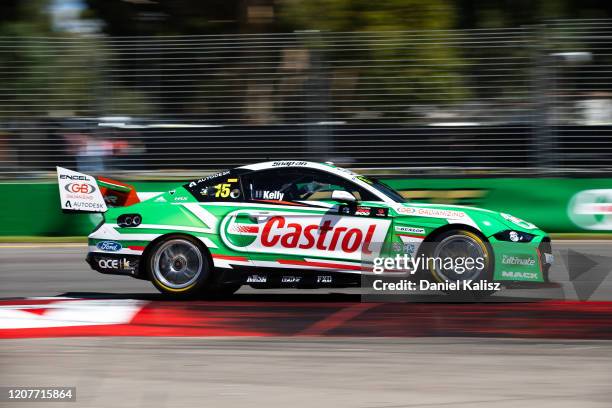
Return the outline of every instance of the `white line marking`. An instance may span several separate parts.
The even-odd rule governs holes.
[[[0,249],[31,249],[54,248],[77,248],[86,247],[88,243],[75,243],[69,244],[55,243],[41,244],[0,244]]]

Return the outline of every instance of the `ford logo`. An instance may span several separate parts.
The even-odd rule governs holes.
[[[122,245],[120,243],[112,241],[101,241],[103,242],[99,242],[96,246],[97,248],[103,251],[112,252],[116,252],[122,249]]]

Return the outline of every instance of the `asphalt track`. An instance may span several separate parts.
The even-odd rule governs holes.
[[[0,329],[0,385],[77,386],[77,406],[238,406],[431,407],[612,407],[612,276],[612,241],[567,241],[555,243],[557,262],[550,275],[561,286],[539,291],[517,290],[499,295],[496,303],[465,304],[420,302],[379,304],[362,302],[354,290],[310,291],[285,290],[259,291],[243,287],[233,299],[219,302],[175,302],[163,300],[149,283],[128,278],[101,275],[91,271],[83,261],[85,246],[0,244],[0,313],[31,316],[27,324],[69,321],[68,326]],[[577,279],[572,279],[571,269],[584,270]],[[0,406],[29,406],[25,403],[12,404],[0,402]],[[579,302],[586,295],[595,302]]]
[[[31,339],[3,340],[0,344],[0,385],[56,385],[76,387],[76,403],[19,403],[3,405],[18,407],[215,407],[276,407],[461,408],[506,408],[527,407],[550,408],[609,408],[612,400],[611,377],[612,351],[608,342],[543,341],[448,338],[386,339],[262,338],[130,338]]]
[[[35,244],[7,243],[0,245],[0,299],[39,296],[102,296],[117,295],[127,298],[131,297],[158,299],[158,293],[149,282],[137,280],[127,277],[102,275],[91,270],[85,262],[86,244]],[[551,280],[559,283],[562,288],[536,291],[526,290],[514,290],[502,293],[498,298],[508,295],[512,298],[529,297],[566,300],[579,299],[581,286],[572,281],[568,270],[585,270],[580,283],[592,283],[592,293],[588,293],[588,300],[612,301],[612,240],[574,240],[552,242],[556,260],[551,272]],[[282,290],[256,290],[244,287],[238,292],[236,300],[261,300],[309,298],[331,300],[359,300],[356,290],[322,290],[310,291],[286,289]]]

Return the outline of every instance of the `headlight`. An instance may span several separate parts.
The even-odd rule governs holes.
[[[500,241],[519,242],[530,242],[535,236],[535,235],[523,232],[511,230],[507,230],[502,232],[501,232],[494,235],[495,238]]]

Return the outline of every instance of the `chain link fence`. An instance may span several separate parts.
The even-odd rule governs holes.
[[[196,173],[269,159],[306,159],[335,162],[344,166],[391,174],[523,174],[600,173],[612,171],[612,21],[576,21],[552,21],[539,26],[502,29],[402,32],[301,32],[278,34],[150,37],[78,37],[16,38],[0,37],[0,178],[48,176],[57,165],[98,173],[168,177]]]

